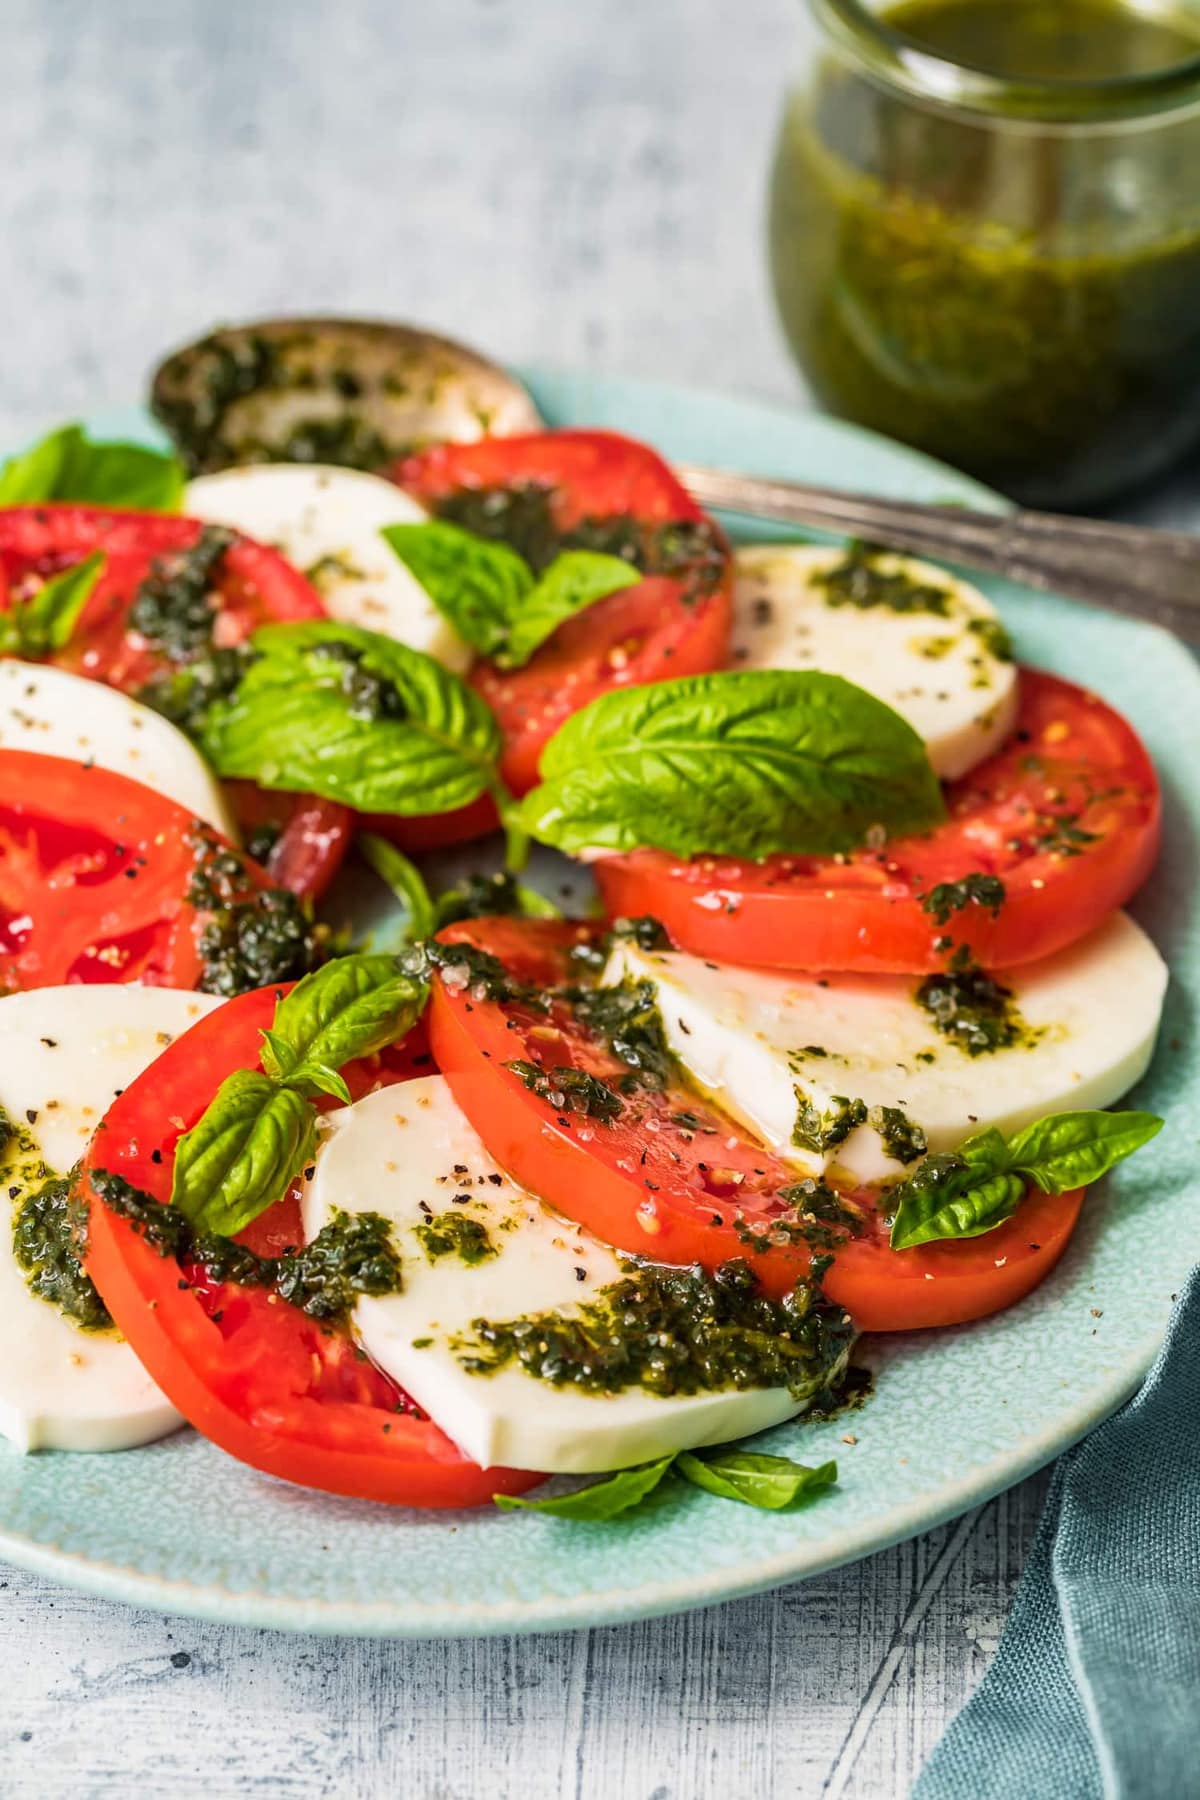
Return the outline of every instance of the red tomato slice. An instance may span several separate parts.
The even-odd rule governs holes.
[[[1134,894],[1153,868],[1159,845],[1161,808],[1157,778],[1146,750],[1128,722],[1097,697],[1053,675],[1025,668],[1017,728],[1001,750],[946,790],[949,819],[929,834],[892,840],[883,850],[861,850],[843,859],[775,856],[758,863],[709,856],[683,860],[652,850],[602,858],[594,868],[610,915],[651,915],[661,921],[678,947],[718,961],[768,967],[902,973],[933,972],[945,963],[946,939],[968,946],[984,968],[1007,968],[1051,954],[1081,937]],[[922,906],[923,895],[974,872],[1000,876],[1007,896],[997,916],[971,904],[940,925]]]
[[[230,859],[236,873],[228,897],[235,903],[272,890],[266,872],[171,800],[120,774],[72,761],[4,748],[0,753],[0,992],[77,982],[137,982],[192,989],[206,980],[199,940],[211,913],[187,898],[199,866],[214,849]]]
[[[348,808],[320,796],[263,789],[248,781],[230,781],[224,785],[248,852],[262,862],[273,882],[314,903],[322,897],[343,861],[353,835],[354,815]]]
[[[262,1028],[270,1026],[280,988],[245,994],[197,1022],[118,1098],[93,1139],[84,1161],[80,1192],[88,1207],[85,1265],[122,1333],[171,1401],[195,1427],[231,1456],[285,1480],[343,1495],[423,1507],[455,1507],[487,1503],[496,1492],[519,1493],[543,1478],[530,1472],[479,1469],[391,1381],[365,1359],[345,1329],[318,1322],[263,1290],[214,1283],[198,1268],[158,1254],[127,1222],[105,1206],[88,1183],[94,1170],[114,1172],[161,1202],[170,1196],[175,1145],[181,1132],[195,1123],[223,1079],[237,1068],[257,1067]],[[347,1068],[347,1080],[355,1097],[412,1074],[430,1058],[417,1042]],[[301,1241],[298,1201],[294,1192],[264,1214],[240,1239],[260,1254],[274,1254]]]
[[[548,1015],[523,1002],[489,1000],[478,991],[438,974],[433,983],[429,1031],[434,1054],[463,1110],[497,1162],[540,1197],[620,1250],[670,1263],[715,1266],[732,1257],[749,1256],[767,1291],[781,1296],[809,1266],[812,1254],[804,1242],[759,1243],[752,1229],[784,1224],[795,1212],[780,1192],[800,1179],[797,1170],[681,1082],[627,1097],[621,1114],[609,1124],[554,1107],[528,1089],[508,1064],[517,1059],[549,1068],[569,1066],[618,1082],[629,1070],[583,1026],[568,1004],[555,1000]],[[865,1234],[841,1243],[822,1285],[863,1330],[902,1330],[959,1323],[1001,1310],[1035,1287],[1063,1253],[1078,1215],[1082,1195],[1029,1196],[1010,1223],[981,1239],[898,1252],[888,1246],[888,1220],[868,1193],[853,1196],[866,1212]],[[458,923],[440,934],[442,941],[467,943],[498,958],[512,977],[544,991],[570,980],[569,949],[592,935],[586,927],[504,919]]]
[[[546,742],[569,715],[608,689],[719,669],[727,657],[731,618],[731,562],[723,539],[713,527],[707,554],[673,575],[655,574],[598,602],[561,626],[523,669],[506,672],[480,658],[469,678],[494,711],[505,735],[502,776],[516,794],[536,784],[539,756]],[[554,531],[564,533],[598,520],[626,517],[634,528],[708,521],[657,454],[645,446],[611,432],[573,430],[438,446],[407,459],[390,472],[413,496],[436,512],[466,490],[547,495]]]
[[[193,548],[206,528],[200,521],[175,516],[55,504],[0,509],[0,608],[5,608],[31,587],[97,550],[105,552],[105,566],[68,645],[48,658],[59,666],[135,694],[173,667],[169,655],[137,633],[129,618],[141,585],[153,573]],[[326,616],[324,606],[312,585],[275,550],[232,533],[233,541],[212,572],[213,644],[227,648],[247,638],[260,625]],[[276,796],[254,822],[281,816],[286,825],[269,870],[279,883],[308,898],[320,897],[344,856],[350,837],[348,812],[313,796]]]
[[[493,798],[485,793],[466,806],[440,815],[401,816],[390,814],[361,815],[365,828],[387,838],[408,853],[445,848],[477,839],[499,829],[499,818]]]

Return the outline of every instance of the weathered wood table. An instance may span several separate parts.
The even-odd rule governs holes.
[[[812,43],[799,0],[602,0],[104,0],[6,0],[0,11],[0,445],[83,410],[135,397],[157,351],[221,317],[324,308],[408,317],[454,330],[503,355],[670,378],[805,404],[774,327],[762,261],[765,165],[783,88]],[[853,1567],[779,1593],[678,1619],[549,1638],[425,1644],[306,1640],[136,1613],[0,1568],[0,1790],[4,1795],[403,1794],[439,1800],[808,1795],[900,1796],[990,1658],[1032,1535],[1045,1479],[1038,1477],[959,1522]],[[1186,473],[1143,513],[1200,518],[1197,477]]]

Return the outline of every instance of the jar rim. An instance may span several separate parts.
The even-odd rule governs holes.
[[[808,0],[810,10],[829,34],[859,57],[870,73],[918,98],[952,107],[1034,121],[1089,125],[1171,111],[1200,103],[1200,53],[1159,69],[1098,79],[1052,78],[1012,78],[938,53],[903,32],[861,0]]]

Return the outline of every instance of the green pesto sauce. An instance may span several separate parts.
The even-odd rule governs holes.
[[[1015,660],[1015,650],[1010,633],[999,619],[986,617],[974,617],[967,622],[967,631],[979,641],[981,651],[995,660],[1004,663],[1010,663]]]
[[[358,645],[336,639],[312,644],[308,650],[309,656],[330,667],[347,702],[347,711],[352,718],[365,722],[402,721],[408,716],[409,708],[395,682],[364,665],[365,650]]]
[[[565,530],[556,523],[553,488],[528,481],[507,487],[463,488],[434,501],[435,514],[485,539],[502,542],[518,552],[539,575],[563,551],[584,550],[611,555],[628,562],[644,575],[659,575],[683,579],[686,600],[695,600],[719,586],[726,573],[727,555],[718,530],[708,520],[642,521],[628,514],[584,518]]]
[[[874,1372],[863,1366],[851,1365],[846,1368],[843,1379],[833,1388],[815,1396],[803,1415],[806,1423],[827,1423],[847,1413],[861,1409],[873,1395],[875,1384]]]
[[[158,556],[137,591],[128,614],[129,625],[172,664],[187,664],[211,648],[216,611],[212,591],[227,551],[235,540],[235,533],[219,525],[204,525],[193,545]]]
[[[623,1111],[624,1102],[607,1083],[586,1071],[567,1065],[544,1067],[527,1060],[515,1059],[502,1064],[516,1075],[530,1093],[545,1101],[559,1113],[572,1113],[610,1124]]]
[[[452,1209],[430,1217],[415,1228],[415,1234],[430,1262],[449,1256],[455,1257],[467,1266],[476,1266],[498,1254],[484,1222]]]
[[[465,942],[444,943],[436,939],[429,939],[404,951],[399,961],[402,971],[420,981],[428,981],[433,972],[439,972],[447,989],[452,993],[465,992],[475,1002],[520,1003],[534,1010],[547,1011],[547,1000],[538,989],[511,976],[501,961],[491,953]]]
[[[217,701],[232,697],[252,663],[258,660],[257,654],[247,642],[232,646],[209,646],[188,662],[174,665],[140,688],[135,697],[164,716],[195,741],[201,742],[211,708]]]
[[[813,583],[824,591],[826,604],[832,608],[849,607],[859,610],[884,609],[898,614],[920,613],[949,618],[953,610],[953,596],[950,590],[915,578],[906,566],[885,567],[880,558],[887,554],[868,544],[856,543],[849,547],[843,561],[812,576]]]
[[[523,917],[524,907],[520,885],[512,871],[504,870],[489,874],[468,873],[459,884],[439,896],[435,906],[438,929],[460,921],[499,916]]]
[[[954,914],[972,905],[977,905],[989,911],[993,917],[998,915],[1005,902],[1006,890],[1000,877],[979,872],[974,872],[954,882],[936,884],[921,900],[922,909],[940,925],[945,926]]]
[[[777,303],[795,355],[824,402],[839,413],[943,458],[1031,502],[1080,505],[1165,466],[1200,436],[1200,136],[1200,117],[1184,112],[1110,131],[1006,126],[989,116],[918,102],[829,56],[786,110],[777,145],[770,200],[771,261]],[[1200,17],[1194,9],[1145,9],[1107,0],[906,0],[884,11],[885,22],[935,52],[1009,78],[1083,80],[1165,68],[1200,54]]]
[[[774,1247],[803,1244],[816,1254],[832,1251],[863,1231],[864,1217],[858,1207],[819,1178],[806,1178],[779,1191],[779,1197],[792,1211],[765,1219],[748,1217],[737,1218],[734,1228],[740,1242],[755,1253],[763,1253]]]
[[[112,1329],[113,1321],[96,1288],[84,1270],[77,1250],[81,1213],[71,1198],[71,1177],[53,1176],[29,1191],[16,1203],[13,1220],[13,1253],[32,1294],[54,1306],[79,1329],[95,1332]]]
[[[410,439],[386,438],[356,405],[366,393],[363,377],[348,364],[327,369],[319,345],[311,334],[299,331],[286,335],[239,334],[232,340],[216,334],[182,355],[169,389],[156,390],[153,409],[173,440],[191,476],[249,463],[282,462],[329,464],[374,471],[417,447]],[[271,434],[261,414],[259,431],[238,427],[231,416],[238,402],[259,394],[289,396],[292,404],[280,409],[281,429]],[[412,388],[399,359],[395,369],[374,381],[381,391],[402,396]],[[312,394],[312,410],[306,413],[300,396]]]
[[[1014,1002],[1012,991],[979,968],[967,967],[938,972],[925,978],[916,991],[916,1002],[927,1012],[935,1028],[963,1053],[973,1057],[1022,1044],[1032,1045],[1041,1035],[1024,1021]]]
[[[832,1096],[829,1105],[823,1112],[801,1087],[795,1086],[794,1091],[797,1104],[797,1112],[792,1138],[794,1144],[815,1154],[823,1154],[841,1144],[856,1127],[866,1122],[868,1115],[867,1105],[861,1099],[838,1096]]]
[[[344,1324],[357,1298],[400,1292],[403,1271],[388,1221],[376,1213],[336,1213],[311,1242],[276,1257],[262,1257],[227,1236],[196,1231],[183,1213],[170,1203],[161,1203],[114,1172],[92,1171],[89,1184],[106,1207],[129,1224],[158,1255],[201,1268],[212,1281],[269,1289],[310,1317],[323,1322]]]
[[[904,1166],[925,1154],[928,1147],[925,1133],[919,1123],[910,1119],[901,1107],[876,1104],[869,1109],[867,1122],[878,1134],[885,1155]]]
[[[623,941],[632,943],[645,953],[670,950],[672,946],[669,935],[660,921],[647,914],[631,918],[617,918],[607,932],[594,939],[587,939],[573,946],[569,954],[569,960],[574,968],[587,973],[599,973],[607,964],[613,945]]]
[[[514,1365],[541,1380],[594,1393],[614,1393],[638,1386],[660,1395],[693,1394],[717,1389],[786,1386],[799,1399],[827,1389],[839,1380],[853,1336],[853,1326],[843,1310],[826,1301],[814,1285],[799,1284],[779,1302],[767,1297],[747,1261],[734,1258],[713,1272],[630,1261],[625,1276],[570,1312],[548,1312],[505,1321],[473,1320],[469,1336],[453,1340],[458,1360],[469,1372],[484,1375]]]
[[[585,1028],[602,1042],[615,1057],[627,1066],[628,1073],[621,1082],[622,1090],[629,1093],[639,1089],[661,1090],[675,1071],[675,1062],[667,1044],[654,983],[648,979],[625,980],[608,987],[567,987],[561,993]]]
[[[205,916],[196,944],[203,968],[200,991],[230,997],[263,986],[299,979],[323,961],[322,933],[314,926],[296,895],[286,888],[250,889],[242,860],[202,826],[197,826],[192,836],[197,858],[186,895],[188,903]]]
[[[83,1221],[79,1209],[70,1201],[71,1175],[58,1176],[46,1165],[34,1135],[24,1123],[12,1119],[0,1107],[0,1176],[11,1206],[12,1253],[32,1294],[54,1306],[81,1330],[100,1331],[112,1328],[112,1321],[93,1283],[84,1271],[79,1254]]]

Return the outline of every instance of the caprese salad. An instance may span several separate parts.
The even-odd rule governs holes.
[[[1064,674],[1025,668],[989,600],[949,571],[871,546],[731,546],[651,448],[601,430],[495,433],[394,452],[360,419],[290,457],[205,419],[202,450],[181,431],[178,457],[59,431],[0,470],[0,1148],[9,1215],[0,1238],[0,1433],[19,1450],[119,1451],[190,1424],[247,1465],[325,1491],[414,1506],[519,1505],[593,1521],[624,1513],[667,1479],[775,1509],[828,1490],[836,1468],[757,1449],[755,1433],[862,1398],[859,1334],[953,1326],[1020,1302],[1065,1252],[1088,1186],[1159,1131],[1152,1114],[1109,1110],[1139,1081],[1153,1052],[1168,971],[1124,906],[1153,869],[1161,820],[1155,769],[1127,721]],[[361,943],[321,901],[347,855],[357,883],[386,882],[400,903],[400,937]],[[573,920],[523,877],[533,843],[588,865],[601,901]],[[426,852],[481,838],[476,873],[438,892]],[[265,353],[228,377],[241,394],[275,365]],[[521,1498],[552,1474],[591,1477],[568,1491]]]

